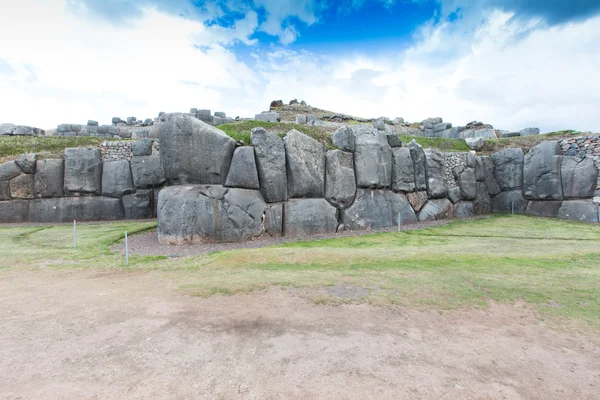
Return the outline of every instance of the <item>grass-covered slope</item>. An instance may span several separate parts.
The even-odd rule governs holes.
[[[97,146],[107,139],[91,137],[72,137],[52,136],[48,137],[42,136],[37,137],[31,136],[0,136],[0,163],[15,158],[19,155],[25,153],[36,153],[41,158],[62,158],[65,148],[76,147]]]

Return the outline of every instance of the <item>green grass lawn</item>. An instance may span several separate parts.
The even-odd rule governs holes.
[[[52,136],[46,137],[42,136],[38,137],[30,136],[5,136],[0,138],[0,162],[16,158],[19,155],[25,153],[36,153],[41,158],[62,158],[65,149],[72,147],[82,147],[91,146],[96,147],[106,139],[91,137],[72,137]]]
[[[445,226],[423,230],[314,241],[303,241],[259,249],[243,249],[169,260],[163,257],[131,256],[129,269],[151,269],[174,280],[183,292],[193,296],[245,293],[273,286],[288,290],[292,288],[304,288],[315,302],[337,303],[349,301],[360,301],[382,306],[399,305],[417,309],[445,310],[466,307],[484,307],[492,301],[504,303],[523,301],[533,306],[545,319],[580,323],[594,329],[600,329],[600,226],[560,220],[502,215],[465,222],[457,221]],[[79,245],[76,251],[72,249],[72,226],[0,228],[0,269],[51,267],[56,268],[110,268],[125,269],[123,256],[109,252],[109,246],[123,238],[124,232],[146,231],[155,227],[154,223],[81,224],[78,228]],[[369,289],[370,294],[364,298],[351,300],[329,297],[317,289],[338,284],[350,285]]]

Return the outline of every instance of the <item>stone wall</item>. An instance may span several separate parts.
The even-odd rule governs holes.
[[[261,128],[252,130],[250,146],[241,146],[219,129],[187,114],[163,114],[155,126],[158,138],[103,143],[100,149],[80,148],[65,150],[64,159],[39,160],[32,153],[0,165],[0,222],[64,222],[72,220],[106,220],[159,217],[159,240],[163,243],[191,243],[205,241],[242,241],[266,235],[303,236],[347,230],[364,230],[394,227],[398,225],[452,217],[465,217],[496,212],[512,212],[598,222],[598,209],[591,201],[598,177],[597,162],[588,152],[583,159],[578,141],[576,155],[570,143],[544,142],[526,154],[520,149],[506,149],[488,157],[465,153],[444,153],[431,149],[423,149],[414,141],[404,145],[393,132],[362,126],[341,127],[332,136],[337,149],[327,151],[319,142],[293,129],[283,138]],[[572,154],[563,154],[567,143]]]
[[[571,156],[577,156],[583,159],[589,159],[593,160],[596,169],[600,171],[600,134],[591,134],[589,135],[567,139],[560,140],[559,144],[564,155]],[[597,198],[594,202],[600,202],[600,176],[599,176],[594,197]]]

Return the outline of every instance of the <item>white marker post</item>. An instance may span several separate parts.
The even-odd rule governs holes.
[[[77,239],[76,224],[76,220],[74,220],[73,223],[73,242],[74,250],[76,250],[77,246]]]
[[[125,244],[126,260],[126,264],[128,267],[129,263],[128,245],[128,233],[126,230],[125,235]]]

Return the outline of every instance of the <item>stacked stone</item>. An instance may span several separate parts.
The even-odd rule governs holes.
[[[559,141],[560,146],[563,154],[567,156],[575,156],[584,159],[592,159],[597,170],[600,171],[600,134],[591,134],[589,135],[566,139]],[[600,175],[599,175],[594,196],[594,200],[596,203],[600,203]]]
[[[41,129],[28,126],[20,125],[15,125],[11,123],[2,123],[0,126],[0,136],[43,136],[45,133],[45,131]]]
[[[455,178],[453,171],[456,168],[465,168],[467,161],[468,153],[448,152],[443,153],[444,161],[444,177],[448,183],[450,188],[459,186]]]
[[[133,142],[129,141],[112,141],[108,142],[103,142],[100,147],[100,150],[102,161],[107,161],[124,160],[131,161],[133,154],[132,150]]]

